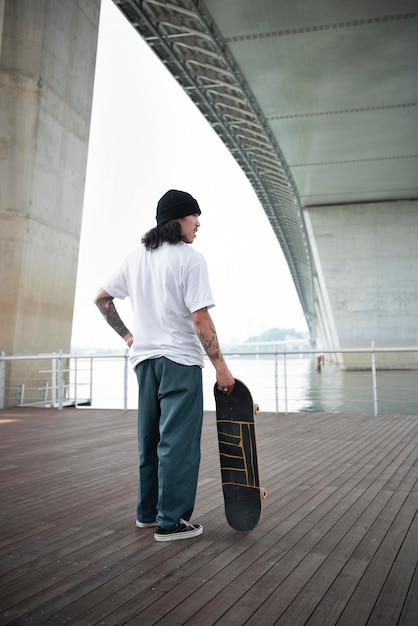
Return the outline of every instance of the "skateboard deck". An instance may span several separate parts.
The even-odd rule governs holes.
[[[216,384],[214,389],[221,472],[226,517],[229,524],[234,530],[246,532],[250,531],[258,524],[261,514],[262,499],[266,497],[266,491],[260,488],[254,416],[258,411],[258,406],[254,404],[251,394],[245,384],[236,379],[234,389],[230,395],[223,393]]]

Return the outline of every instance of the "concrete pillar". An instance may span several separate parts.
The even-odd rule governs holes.
[[[1,49],[0,62],[0,303],[1,310],[0,349],[11,355],[38,353],[70,348],[72,320],[84,190],[99,20],[100,0],[0,0]]]
[[[320,321],[320,342],[323,348],[370,348],[373,340],[377,347],[410,347],[418,345],[418,254],[417,250],[418,232],[418,201],[398,201],[363,204],[313,207],[306,209],[305,215],[316,273],[316,291]],[[381,368],[405,368],[418,366],[418,357],[416,353],[391,354],[377,355],[377,366]],[[370,365],[370,356],[340,355],[339,360],[341,366],[350,369],[362,368]]]

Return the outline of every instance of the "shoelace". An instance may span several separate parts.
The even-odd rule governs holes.
[[[184,525],[188,528],[194,529],[195,527],[189,522],[180,518],[180,523]]]

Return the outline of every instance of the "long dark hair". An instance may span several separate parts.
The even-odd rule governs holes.
[[[163,242],[167,242],[171,244],[175,244],[181,241],[181,226],[179,222],[175,220],[170,220],[149,230],[142,238],[141,241],[145,246],[147,250],[155,249],[159,247]]]

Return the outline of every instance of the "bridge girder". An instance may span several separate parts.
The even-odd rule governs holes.
[[[157,0],[113,0],[116,5],[144,40],[153,50],[198,108],[231,153],[249,180],[267,216],[284,254],[299,297],[312,338],[316,335],[312,322],[314,315],[313,270],[309,245],[300,199],[293,177],[276,140],[255,98],[216,27],[201,2],[190,0],[177,0],[173,2],[161,2]]]

